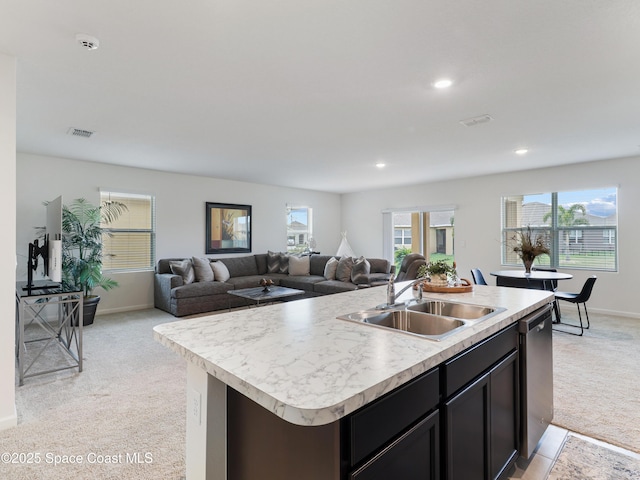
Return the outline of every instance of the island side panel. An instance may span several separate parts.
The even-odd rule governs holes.
[[[187,362],[187,405],[186,444],[186,475],[189,480],[227,480],[227,386],[195,364]]]
[[[342,478],[340,468],[340,421],[320,426],[301,426],[287,422],[231,388],[227,388],[227,408],[228,436],[227,452],[228,456],[228,480],[262,480],[267,479],[290,480],[338,480]]]

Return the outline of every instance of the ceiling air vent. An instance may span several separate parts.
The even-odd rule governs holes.
[[[468,127],[474,126],[480,124],[489,122],[493,120],[493,119],[490,115],[486,114],[485,114],[483,115],[482,115],[470,118],[460,121],[461,124]]]
[[[82,137],[86,138],[90,138],[95,132],[83,129],[82,129],[71,127],[67,132],[69,135]]]

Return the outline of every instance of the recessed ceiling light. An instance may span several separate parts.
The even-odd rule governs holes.
[[[453,81],[449,79],[440,79],[433,83],[433,86],[438,89],[442,89],[449,88],[453,83]]]
[[[380,161],[376,163],[375,166],[380,169],[384,168],[387,165],[383,162]]]
[[[523,155],[527,154],[529,150],[526,148],[519,148],[514,151],[515,154],[519,155]]]

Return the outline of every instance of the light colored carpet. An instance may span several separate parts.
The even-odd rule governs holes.
[[[152,329],[154,325],[177,319],[157,309],[123,314],[98,316],[94,324],[84,329],[84,371],[69,370],[26,379],[24,385],[16,388],[16,400],[19,419],[18,427],[0,432],[0,451],[28,454],[39,454],[39,464],[35,455],[23,458],[34,462],[30,464],[15,464],[0,462],[0,478],[13,480],[56,479],[156,479],[179,480],[185,476],[186,364],[180,357],[153,340]],[[81,459],[82,464],[62,463],[55,465],[55,461],[66,462]]]
[[[549,475],[547,480],[631,480],[640,478],[640,460],[617,452],[589,441],[584,440],[573,435],[569,435]]]
[[[640,453],[640,319],[627,318],[591,313],[591,328],[581,337],[553,332],[554,360],[554,424],[590,437]],[[575,306],[563,303],[562,312],[567,321],[574,321],[578,318]]]

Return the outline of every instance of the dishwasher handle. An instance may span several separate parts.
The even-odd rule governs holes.
[[[539,332],[545,328],[545,320],[551,316],[551,303],[527,315],[519,320],[519,332],[525,335],[533,331]]]

